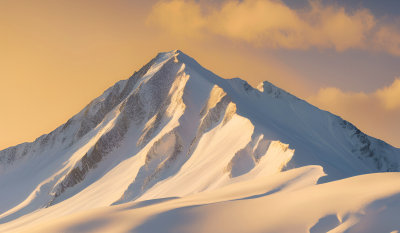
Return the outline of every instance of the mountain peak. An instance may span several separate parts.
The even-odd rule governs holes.
[[[176,56],[181,53],[180,50],[170,50],[172,51],[164,52],[159,52],[155,58],[156,59],[164,60],[169,59]]]
[[[179,55],[181,58],[185,57],[189,57],[180,50],[176,49],[177,50],[173,50],[166,52],[159,52],[154,59],[160,62],[168,60],[172,58],[177,58]]]
[[[160,198],[181,197],[200,192],[219,188],[232,183],[270,176],[286,170],[312,165],[324,171],[326,177],[314,181],[324,182],[361,174],[384,171],[398,171],[400,167],[400,150],[383,143],[363,133],[349,123],[334,115],[319,109],[303,101],[293,101],[294,96],[268,82],[264,82],[256,89],[240,78],[223,79],[200,65],[197,61],[178,50],[160,53],[127,80],[118,82],[89,104],[79,113],[49,134],[41,136],[34,143],[26,143],[0,151],[0,183],[7,188],[0,191],[7,194],[7,202],[0,203],[0,224],[44,207],[62,206],[85,200],[84,206],[98,207],[127,202]],[[102,198],[86,198],[99,194]]]

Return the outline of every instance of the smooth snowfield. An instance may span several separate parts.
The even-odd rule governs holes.
[[[388,232],[395,232],[400,229],[399,215],[400,207],[400,173],[390,173],[368,174],[328,183],[315,185],[318,178],[324,175],[320,166],[308,166],[270,176],[234,183],[222,188],[191,195],[181,198],[165,198],[131,203],[79,212],[59,218],[49,215],[32,224],[27,217],[23,217],[16,221],[9,224],[0,225],[0,231],[19,232],[136,232],[140,233],[171,232],[177,233],[182,232],[246,232],[250,233],[263,232],[361,232],[365,233]],[[32,215],[40,215],[40,211]],[[52,212],[52,206],[47,210]]]
[[[25,143],[0,151],[0,232],[67,232],[301,232],[352,232],[367,232],[359,228],[375,223],[366,230],[381,229],[385,232],[399,230],[395,220],[400,216],[398,205],[400,182],[400,150],[363,133],[350,123],[328,112],[321,110],[265,81],[255,89],[241,79],[223,79],[202,67],[193,59],[178,50],[159,54],[127,80],[120,81],[86,106],[83,110],[49,134],[40,137],[32,143]]]

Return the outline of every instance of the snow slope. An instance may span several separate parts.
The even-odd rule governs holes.
[[[400,215],[398,204],[383,208],[389,202],[398,203],[400,192],[400,150],[363,133],[350,123],[328,112],[321,110],[267,82],[262,83],[255,89],[241,79],[223,79],[200,66],[197,62],[180,51],[161,53],[128,79],[117,83],[102,94],[66,123],[47,135],[42,136],[32,143],[26,143],[0,151],[0,232],[32,232],[34,227],[39,232],[127,232],[211,232],[279,232],[325,232],[318,229],[332,225],[339,232],[355,232],[373,217],[376,226],[393,225],[393,230],[399,230],[395,222],[386,223],[385,214]],[[266,222],[266,218],[275,220]],[[200,228],[204,225],[212,228]]]
[[[182,232],[247,232],[251,233],[262,232],[358,232],[366,233],[387,232],[398,232],[400,225],[398,219],[400,208],[400,198],[399,173],[380,173],[363,175],[323,184],[315,185],[319,177],[324,174],[320,166],[308,166],[265,177],[261,177],[231,184],[221,188],[190,195],[180,198],[163,198],[87,210],[65,216],[56,205],[44,210],[22,217],[18,220],[1,226],[3,231],[24,232],[132,232],[144,233],[165,232],[177,233]],[[35,218],[42,218],[39,224],[33,224]]]

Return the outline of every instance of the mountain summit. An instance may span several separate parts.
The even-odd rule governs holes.
[[[214,193],[213,200],[228,200],[228,198],[217,199],[219,190],[231,188],[233,198],[241,189],[231,187],[254,187],[249,184],[255,180],[285,180],[286,184],[276,188],[273,193],[293,184],[300,186],[334,182],[340,179],[376,172],[400,171],[400,150],[363,133],[353,125],[337,116],[317,108],[268,82],[264,82],[255,89],[242,79],[223,79],[204,68],[191,58],[180,51],[176,50],[158,55],[128,79],[118,82],[86,106],[83,110],[49,134],[40,137],[31,143],[25,143],[0,151],[0,188],[0,225],[0,230],[15,229],[21,220],[33,225],[49,217],[58,217],[102,207],[123,206],[127,203],[139,203],[144,206],[154,203],[148,200],[169,200],[191,196],[202,193]],[[304,182],[298,182],[289,177],[304,177]]]

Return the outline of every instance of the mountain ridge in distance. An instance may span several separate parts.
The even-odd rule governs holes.
[[[8,188],[0,190],[0,197],[8,202],[0,202],[0,223],[12,224],[20,219],[35,217],[35,211],[44,213],[51,210],[61,216],[80,211],[108,206],[119,206],[128,203],[188,196],[215,191],[243,182],[248,183],[263,177],[271,177],[307,167],[314,166],[309,172],[315,174],[306,183],[330,183],[337,180],[369,173],[399,171],[400,150],[363,133],[353,125],[337,116],[315,107],[268,82],[264,82],[256,88],[251,87],[247,82],[238,78],[225,80],[205,69],[192,58],[177,50],[161,53],[129,78],[118,82],[65,123],[47,135],[43,135],[31,143],[26,143],[0,151],[0,184]]]

